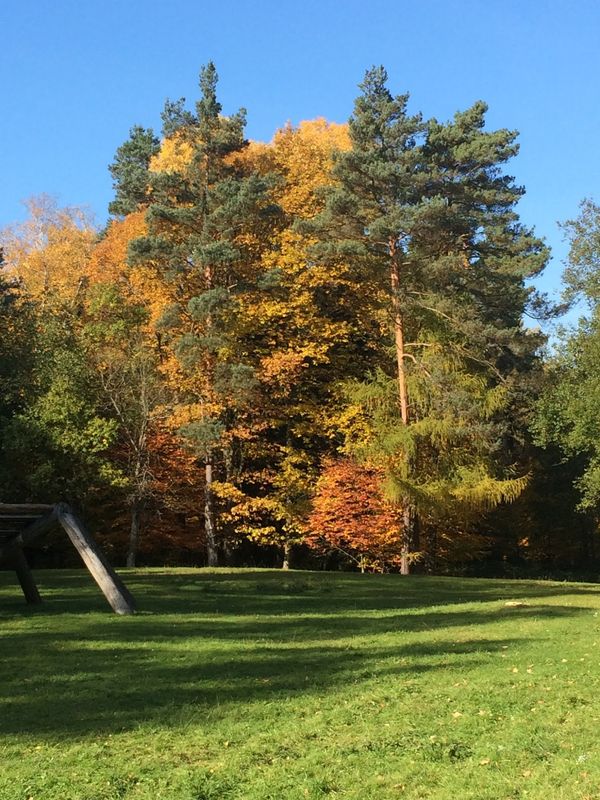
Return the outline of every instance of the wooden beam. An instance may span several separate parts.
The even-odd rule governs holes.
[[[135,601],[127,588],[115,572],[94,540],[68,506],[60,503],[55,509],[59,522],[66,532],[88,569],[109,603],[115,612],[122,615],[135,613]]]
[[[30,569],[25,555],[22,549],[17,548],[14,552],[10,559],[13,565],[26,600],[27,604],[40,604],[42,599]]]
[[[28,526],[24,528],[15,536],[13,536],[4,543],[0,545],[0,562],[12,554],[15,548],[21,548],[30,544],[37,538],[45,533],[57,523],[58,519],[57,507],[50,506],[50,511]]]
[[[41,516],[52,510],[54,506],[51,504],[14,504],[0,503],[0,515],[5,514],[11,514],[35,516]]]

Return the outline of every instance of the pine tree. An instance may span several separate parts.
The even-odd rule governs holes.
[[[109,213],[118,216],[124,216],[137,210],[141,206],[145,206],[148,201],[147,192],[149,180],[149,166],[152,158],[159,150],[159,141],[151,129],[146,129],[140,126],[133,126],[130,131],[129,139],[118,148],[113,163],[108,167],[114,182],[115,198],[109,205]]]
[[[337,155],[333,173],[336,185],[327,192],[324,212],[302,229],[321,238],[313,254],[319,264],[346,262],[374,316],[379,320],[389,346],[381,347],[378,361],[367,365],[365,379],[349,387],[349,401],[364,413],[369,434],[354,443],[365,459],[385,465],[387,494],[402,505],[405,550],[401,571],[409,572],[409,551],[418,551],[418,515],[452,514],[451,508],[483,508],[517,495],[525,480],[511,478],[509,469],[501,469],[502,432],[498,421],[510,406],[513,375],[534,358],[540,339],[524,331],[521,318],[529,297],[523,281],[543,269],[548,253],[541,242],[520,225],[513,207],[523,192],[500,168],[516,152],[515,133],[503,130],[489,133],[483,130],[485,107],[481,102],[448,123],[424,123],[420,115],[407,114],[408,95],[393,97],[386,86],[387,76],[383,68],[368,70],[349,125],[352,150]]]
[[[174,418],[182,435],[204,463],[204,519],[209,565],[217,564],[217,536],[214,485],[217,471],[226,479],[232,471],[236,442],[242,434],[244,410],[251,401],[256,384],[252,360],[240,339],[236,325],[242,297],[255,286],[259,268],[264,228],[269,226],[275,210],[269,198],[270,179],[249,169],[242,156],[247,144],[244,137],[245,111],[225,117],[216,96],[217,72],[211,62],[200,73],[201,98],[196,105],[196,114],[184,113],[181,104],[168,104],[165,115],[168,133],[189,146],[191,158],[161,172],[151,173],[150,200],[146,216],[148,235],[135,240],[130,247],[131,262],[159,270],[171,288],[172,301],[159,324],[161,336],[172,357],[166,367],[174,398]]]

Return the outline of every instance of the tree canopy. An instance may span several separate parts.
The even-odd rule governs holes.
[[[597,405],[599,357],[599,208],[586,200],[577,219],[564,225],[572,247],[565,279],[567,302],[584,297],[590,313],[548,359],[543,334],[524,320],[553,312],[531,286],[550,256],[544,242],[520,221],[516,206],[525,191],[507,171],[519,148],[515,130],[488,128],[485,102],[477,102],[445,122],[413,112],[409,94],[393,95],[383,66],[367,70],[347,125],[319,119],[284,125],[268,143],[247,140],[244,109],[231,113],[220,106],[216,67],[210,62],[200,71],[198,100],[190,108],[183,98],[164,104],[161,135],[135,124],[109,167],[114,186],[109,222],[99,231],[82,209],[62,208],[46,196],[29,201],[27,221],[1,231],[0,303],[5,323],[0,339],[0,498],[67,500],[104,522],[106,540],[126,562],[271,563],[296,559],[376,569],[449,569],[478,560],[576,560],[593,545],[600,488]],[[572,547],[560,532],[576,524],[579,546]],[[557,485],[568,513],[556,513]]]

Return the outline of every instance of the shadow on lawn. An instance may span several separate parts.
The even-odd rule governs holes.
[[[240,615],[314,613],[360,610],[367,611],[424,608],[517,599],[600,596],[600,586],[549,583],[540,581],[518,581],[483,579],[387,575],[359,575],[355,573],[285,572],[278,570],[238,570],[132,571],[122,570],[121,574],[136,598],[140,612],[164,614],[219,613]],[[81,613],[106,609],[105,602],[84,570],[48,570],[36,573],[43,597],[48,600],[43,609],[44,614]],[[0,587],[13,585],[13,596],[0,602],[0,620],[5,614],[21,616],[32,611],[23,607],[22,597],[11,572],[0,573]]]
[[[428,578],[401,579],[396,576],[323,575],[318,573],[190,572],[174,573],[131,573],[126,576],[142,611],[137,617],[118,618],[108,613],[88,613],[105,608],[103,599],[95,594],[85,573],[40,573],[49,600],[42,609],[31,611],[12,595],[4,605],[4,618],[17,623],[0,630],[0,733],[76,737],[132,728],[143,722],[169,726],[186,714],[196,720],[234,704],[274,701],[301,695],[317,696],[335,687],[371,679],[385,683],[397,679],[418,693],[420,674],[448,670],[446,681],[455,680],[466,670],[490,661],[497,650],[523,643],[517,638],[489,638],[489,625],[510,620],[531,621],[589,613],[589,608],[547,603],[512,609],[489,601],[596,594],[595,589],[569,586]],[[477,638],[481,624],[487,638]]]
[[[0,733],[75,737],[130,729],[143,722],[167,726],[177,723],[184,711],[198,722],[211,710],[218,713],[234,703],[248,704],[310,694],[318,695],[335,686],[376,678],[405,680],[413,692],[420,691],[412,682],[421,673],[454,667],[453,680],[466,669],[480,664],[492,652],[516,643],[510,639],[457,642],[414,643],[401,646],[352,648],[288,643],[282,647],[261,645],[250,648],[217,647],[191,652],[175,648],[168,654],[157,652],[147,642],[129,641],[126,647],[110,646],[99,650],[83,647],[80,642],[58,643],[50,637],[40,644],[39,637],[19,637],[19,646],[27,651],[30,645],[36,648],[36,662],[40,668],[11,673],[11,664],[23,670],[23,658],[8,659],[2,690],[7,694],[1,705]]]

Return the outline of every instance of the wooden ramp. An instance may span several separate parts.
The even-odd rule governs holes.
[[[134,599],[125,585],[115,572],[94,540],[67,504],[46,505],[34,504],[0,504],[0,565],[4,562],[15,570],[27,602],[32,604],[41,602],[41,598],[25,557],[23,549],[58,525],[62,527],[79,553],[84,563],[114,611],[118,614],[132,614],[135,610]]]

